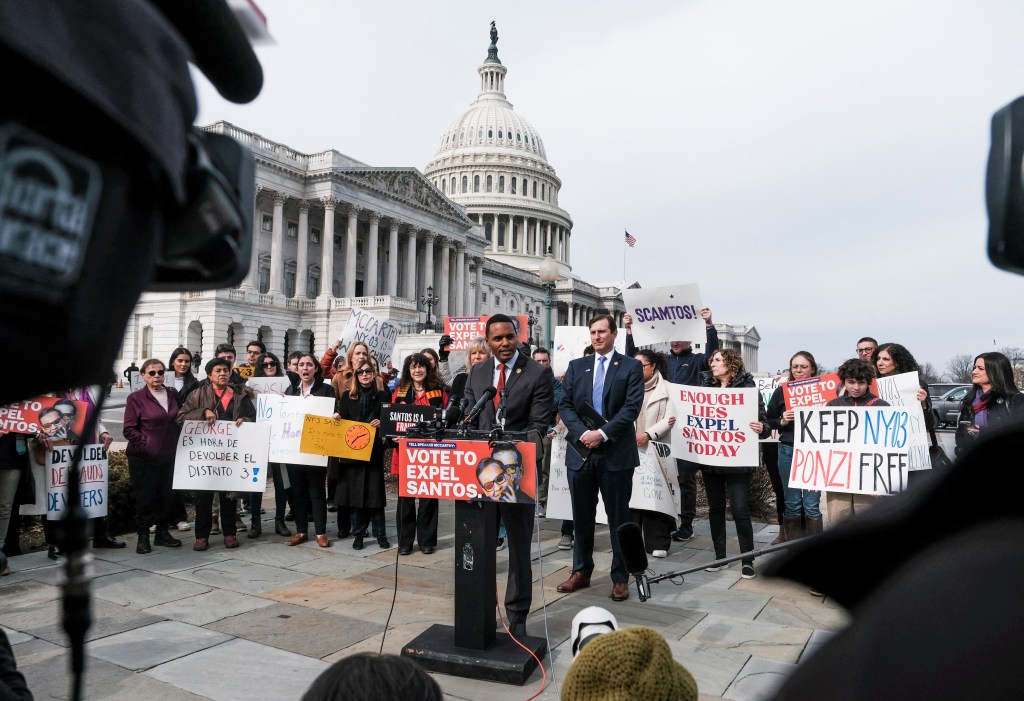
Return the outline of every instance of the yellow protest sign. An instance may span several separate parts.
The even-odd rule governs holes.
[[[370,460],[374,440],[376,436],[376,427],[366,423],[307,414],[305,414],[299,451],[306,453],[331,456],[359,460]]]
[[[236,366],[231,369],[236,372],[243,378],[248,379],[254,377],[255,368],[248,366]]]

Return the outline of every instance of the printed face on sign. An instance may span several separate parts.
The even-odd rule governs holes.
[[[492,457],[500,462],[504,467],[506,475],[508,476],[513,490],[518,488],[518,485],[523,473],[523,462],[521,452],[510,446],[505,446],[494,449]]]
[[[511,481],[506,474],[504,466],[497,460],[492,457],[483,459],[477,469],[477,478],[483,492],[488,498],[497,501],[507,500],[512,494]]]
[[[40,431],[48,438],[52,440],[67,439],[67,422],[63,413],[55,407],[50,407],[41,411],[39,415],[39,423]]]

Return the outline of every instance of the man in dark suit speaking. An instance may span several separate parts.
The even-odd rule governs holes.
[[[594,565],[593,554],[596,508],[599,491],[603,499],[608,519],[613,555],[611,571],[613,601],[622,601],[628,598],[628,572],[623,561],[617,535],[618,526],[629,520],[629,503],[634,469],[639,464],[634,425],[644,399],[644,382],[641,362],[613,350],[617,332],[614,319],[604,313],[590,320],[590,335],[595,354],[571,362],[562,382],[563,394],[558,406],[559,415],[572,438],[566,457],[575,532],[572,575],[556,588],[559,592],[570,593],[589,586]],[[598,427],[594,415],[602,417],[608,421]]]
[[[464,394],[472,407],[489,387],[498,389],[493,402],[487,403],[477,420],[478,428],[490,431],[496,424],[496,413],[505,392],[505,431],[534,431],[531,439],[537,447],[536,456],[542,461],[543,451],[541,439],[554,417],[554,379],[551,369],[518,352],[518,335],[513,320],[506,315],[498,314],[489,318],[485,328],[485,336],[493,358],[472,366]],[[526,636],[526,620],[532,601],[531,539],[534,521],[534,504],[499,502],[497,506],[505,524],[509,546],[509,570],[505,604],[510,630],[515,638]]]

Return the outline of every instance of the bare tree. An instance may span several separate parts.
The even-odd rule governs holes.
[[[1024,348],[1016,347],[1005,347],[998,350],[1009,359],[1012,368],[1015,383],[1019,388],[1024,386],[1024,356]]]
[[[964,353],[954,355],[947,363],[946,368],[947,371],[946,376],[950,382],[967,383],[971,383],[971,372],[973,368],[974,360],[974,356]]]
[[[933,364],[929,362],[919,364],[919,378],[926,384],[930,384],[938,382],[941,380],[941,373],[935,368]]]

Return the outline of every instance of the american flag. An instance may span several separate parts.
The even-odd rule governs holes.
[[[625,241],[629,247],[634,247],[637,241],[637,239],[631,235],[628,231],[625,231]]]

